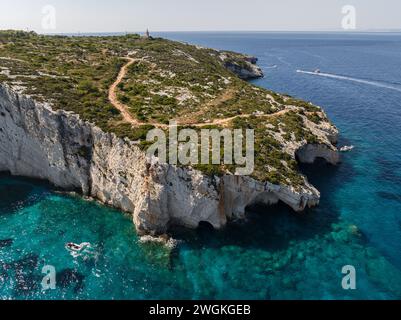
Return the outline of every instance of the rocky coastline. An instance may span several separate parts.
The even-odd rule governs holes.
[[[281,201],[298,212],[319,204],[320,192],[309,183],[302,187],[294,187],[258,181],[250,177],[229,175],[218,176],[208,176],[189,167],[183,168],[160,163],[157,158],[148,159],[143,151],[133,142],[103,131],[91,123],[81,120],[78,115],[60,110],[54,111],[50,104],[39,102],[26,95],[19,93],[8,85],[0,84],[0,171],[8,172],[13,175],[46,180],[59,188],[76,191],[85,196],[92,197],[106,204],[131,214],[139,235],[159,235],[165,233],[171,225],[178,225],[190,228],[197,228],[201,222],[207,222],[216,229],[221,229],[232,219],[244,218],[247,206],[255,204],[270,205]],[[335,165],[339,160],[338,151],[334,144],[337,139],[338,131],[330,124],[326,123],[313,128],[326,143],[315,145],[303,143],[292,145],[299,161],[312,163],[318,156]]]

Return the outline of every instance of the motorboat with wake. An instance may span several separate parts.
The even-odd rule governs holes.
[[[94,253],[92,246],[89,242],[85,242],[80,244],[72,243],[74,242],[70,242],[65,245],[66,250],[70,252],[70,253],[73,257],[84,256],[93,255]]]
[[[65,246],[68,251],[75,252],[79,252],[85,249],[85,248],[90,246],[90,243],[86,242],[82,243],[83,244],[78,244],[70,242],[71,243],[67,243],[66,246]]]
[[[354,148],[354,146],[352,145],[350,146],[344,146],[340,148],[340,151],[343,152],[348,152],[353,150]]]
[[[320,69],[316,69],[313,71],[307,71],[298,69],[298,70],[295,71],[298,73],[300,73],[314,75],[327,75],[323,73],[322,73]]]

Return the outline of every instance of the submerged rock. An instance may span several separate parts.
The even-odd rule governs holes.
[[[57,273],[56,277],[57,285],[61,286],[64,289],[68,288],[72,286],[73,286],[74,293],[79,293],[84,287],[84,282],[85,276],[75,270],[71,269],[65,269]]]
[[[160,236],[156,237],[148,235],[143,235],[145,236],[141,236],[139,240],[140,243],[156,243],[164,245],[166,248],[171,249],[171,250],[176,249],[180,242],[180,241],[167,236]]]
[[[12,246],[14,240],[12,239],[3,239],[5,240],[0,240],[0,249],[3,248]]]

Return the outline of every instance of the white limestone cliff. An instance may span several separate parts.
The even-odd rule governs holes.
[[[47,180],[56,186],[68,190],[80,191],[83,195],[95,198],[104,203],[132,214],[134,223],[139,233],[155,235],[164,233],[170,225],[180,225],[190,228],[197,228],[200,222],[207,222],[217,229],[224,227],[229,219],[244,217],[246,206],[257,203],[271,204],[282,201],[297,211],[319,204],[320,192],[309,184],[299,189],[259,182],[249,177],[232,176],[210,177],[190,168],[181,168],[159,163],[157,159],[147,159],[144,152],[132,142],[118,138],[113,134],[108,133],[70,113],[52,110],[49,104],[36,102],[29,97],[18,93],[7,86],[0,84],[0,171],[7,171],[14,175]],[[315,146],[297,146],[298,158],[302,161],[309,162],[319,156],[333,163],[338,162],[338,151],[333,147],[323,144]],[[330,128],[325,139],[333,141],[337,131]],[[315,128],[324,136],[324,128]]]
[[[223,63],[224,67],[226,68],[235,74],[240,78],[244,80],[250,80],[264,77],[264,74],[262,70],[257,64],[258,58],[252,56],[240,54],[232,52],[225,51],[221,51],[217,53],[219,58]]]

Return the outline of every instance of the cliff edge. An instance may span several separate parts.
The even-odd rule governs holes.
[[[159,163],[157,159],[147,159],[145,153],[134,143],[126,139],[118,138],[114,133],[105,133],[99,128],[82,120],[73,113],[52,110],[49,104],[37,102],[29,97],[17,93],[5,85],[0,85],[0,171],[7,171],[14,175],[44,179],[65,190],[75,190],[121,210],[132,213],[135,225],[140,234],[162,234],[172,225],[180,225],[191,228],[196,228],[200,222],[207,222],[217,229],[222,228],[229,219],[244,217],[246,206],[258,203],[268,205],[282,201],[297,211],[319,204],[320,193],[313,186],[306,182],[302,187],[294,187],[258,181],[252,178],[229,175],[211,177],[195,169],[178,167]],[[311,162],[317,157],[322,157],[333,163],[338,162],[338,154],[329,147],[306,145],[291,146],[300,156],[300,160]],[[327,131],[322,130],[320,134],[325,135]]]

